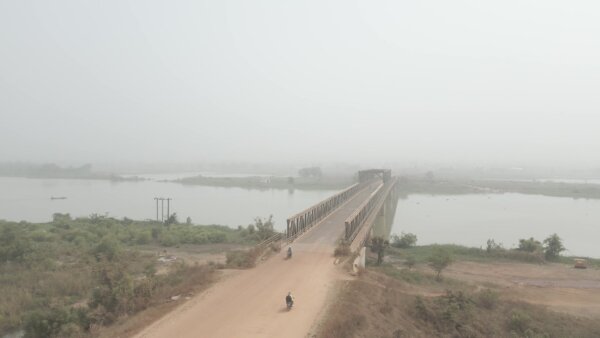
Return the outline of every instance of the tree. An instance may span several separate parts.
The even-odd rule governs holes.
[[[453,259],[449,252],[438,247],[428,259],[430,267],[436,272],[436,279],[441,281],[441,272],[453,262]]]
[[[255,222],[253,228],[255,227],[257,230],[258,235],[260,239],[266,239],[270,237],[275,234],[274,228],[273,215],[270,215],[269,218],[265,219],[258,217],[255,218]],[[249,225],[249,230],[252,234],[253,231],[250,230],[250,226]]]
[[[415,245],[417,241],[417,237],[415,234],[402,232],[400,236],[396,235],[392,235],[392,244],[390,244],[394,247],[401,248],[407,248],[411,247]]]
[[[320,179],[322,176],[322,172],[320,167],[309,167],[307,168],[303,168],[298,171],[298,174],[300,177],[307,178],[311,177]]]
[[[559,236],[555,233],[544,240],[544,252],[546,260],[553,260],[557,259],[562,251],[566,250],[564,246],[562,245],[562,241]]]
[[[520,239],[519,242],[518,250],[528,252],[532,252],[541,251],[542,249],[542,245],[539,241],[535,240],[532,236],[528,239]]]
[[[496,251],[500,251],[504,249],[501,243],[497,243],[492,239],[488,239],[487,241],[487,245],[486,249],[487,253],[491,253]]]
[[[172,225],[173,224],[178,224],[177,214],[176,213],[172,213],[165,222],[165,225],[168,226]]]
[[[385,240],[381,237],[373,237],[371,240],[371,251],[378,254],[377,263],[378,266],[382,263],[385,249],[388,245],[389,247],[389,242]]]

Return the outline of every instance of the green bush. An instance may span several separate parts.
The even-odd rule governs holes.
[[[565,249],[559,236],[555,233],[544,240],[544,255],[547,260],[555,260],[559,258],[560,252],[564,251]]]
[[[442,271],[454,261],[449,251],[445,250],[441,248],[437,248],[428,259],[430,267],[436,272],[436,279],[440,280]]]
[[[141,245],[148,244],[151,242],[152,238],[151,233],[147,231],[143,231],[136,234],[135,241],[136,244]]]
[[[398,248],[409,248],[415,246],[417,241],[417,237],[415,234],[402,232],[400,236],[396,235],[395,234],[391,236],[392,238],[392,246]]]
[[[520,336],[527,335],[525,336],[530,336],[531,330],[530,326],[532,321],[531,317],[523,311],[519,310],[515,310],[511,312],[510,317],[508,321],[508,329]]]
[[[32,338],[61,337],[59,338],[82,337],[85,330],[89,329],[90,322],[84,310],[76,310],[59,307],[53,307],[51,308],[34,310],[26,316],[24,324],[24,338]]]
[[[520,239],[519,242],[518,250],[528,252],[535,252],[542,251],[542,244],[538,241],[532,237],[528,239]]]

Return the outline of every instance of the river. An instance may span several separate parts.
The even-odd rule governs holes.
[[[75,217],[88,216],[94,213],[119,218],[126,217],[134,219],[156,219],[156,204],[153,197],[171,197],[171,212],[177,213],[179,220],[184,222],[189,216],[195,224],[216,224],[232,226],[251,224],[255,217],[266,217],[273,214],[276,229],[283,230],[288,217],[336,193],[334,190],[260,190],[198,186],[153,181],[117,182],[97,180],[37,179],[0,177],[0,219],[13,221],[48,222],[54,212],[69,213]],[[477,194],[473,195],[413,195],[399,200],[391,228],[393,233],[412,232],[418,236],[418,244],[452,243],[485,248],[487,239],[491,238],[508,248],[517,246],[518,239],[533,237],[540,240],[555,232],[563,239],[568,255],[580,255],[600,257],[600,246],[596,241],[600,234],[600,200],[591,200],[516,194]],[[51,196],[65,196],[65,200],[50,200]]]
[[[469,246],[485,248],[487,239],[493,239],[498,243],[503,243],[506,248],[517,247],[519,239],[533,237],[541,241],[555,232],[563,239],[563,244],[567,248],[566,255],[600,257],[600,246],[597,241],[600,236],[600,200],[592,200],[517,194],[509,194],[488,194],[438,196],[424,195],[411,195],[404,199],[399,199],[392,229],[392,233],[411,232],[418,236],[418,244],[453,243]]]
[[[15,221],[48,222],[56,212],[67,213],[74,217],[88,216],[94,213],[119,218],[127,217],[134,219],[156,219],[156,204],[154,197],[172,198],[170,209],[171,213],[176,213],[180,222],[190,217],[195,224],[215,224],[233,226],[251,224],[255,217],[268,217],[271,213],[274,217],[275,227],[280,230],[286,229],[286,218],[336,193],[331,190],[258,190],[199,186],[155,181],[115,182],[103,180],[49,179],[36,179],[0,177],[0,219]],[[67,198],[51,200],[51,196]]]

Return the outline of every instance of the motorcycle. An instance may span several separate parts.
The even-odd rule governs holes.
[[[287,309],[288,311],[292,309],[294,301],[293,303],[293,299],[292,301],[286,301]]]
[[[289,249],[288,247],[286,259],[291,259],[292,257],[292,253],[291,246]]]

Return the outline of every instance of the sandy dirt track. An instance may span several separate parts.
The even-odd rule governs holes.
[[[314,228],[293,243],[294,257],[290,260],[284,260],[284,251],[252,269],[243,271],[219,283],[176,309],[142,331],[135,337],[208,337],[212,338],[227,337],[307,337],[324,313],[328,295],[332,292],[332,285],[343,276],[335,264],[332,254],[337,240],[343,231],[343,222],[350,214],[377,186],[373,185],[361,192]],[[291,290],[296,299],[295,307],[288,312],[285,306],[285,295]]]

